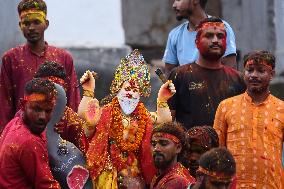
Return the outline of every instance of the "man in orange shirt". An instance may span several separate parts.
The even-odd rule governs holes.
[[[232,152],[237,164],[237,188],[260,188],[279,189],[284,188],[284,173],[281,160],[284,130],[284,102],[271,95],[269,91],[269,84],[275,73],[275,57],[270,53],[266,51],[256,51],[245,56],[244,65],[244,79],[247,86],[247,91],[242,94],[225,100],[221,102],[217,110],[214,123],[214,127],[218,133],[221,146],[226,146]]]

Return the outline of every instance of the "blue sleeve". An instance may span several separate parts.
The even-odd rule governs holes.
[[[168,38],[166,47],[163,58],[163,61],[166,63],[177,65],[178,65],[177,51],[176,44],[176,36],[174,34],[174,30],[172,30],[169,35]]]
[[[227,22],[223,21],[225,25],[227,34],[227,38],[226,45],[227,43],[226,51],[224,55],[224,57],[229,55],[232,54],[236,54],[236,50],[235,35],[233,30],[229,24]]]

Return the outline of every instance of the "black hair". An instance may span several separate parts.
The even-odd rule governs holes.
[[[196,28],[197,32],[196,37],[196,39],[200,39],[199,38],[202,32],[203,31],[199,29],[202,28],[203,24],[206,23],[210,22],[213,23],[223,23],[222,19],[221,19],[217,17],[209,17],[207,18],[206,18],[200,22],[198,26]],[[226,31],[225,32],[226,34]]]
[[[32,9],[43,11],[46,15],[47,13],[47,8],[46,3],[42,0],[21,0],[21,1],[18,5],[18,14],[20,15],[22,11],[24,11]]]
[[[244,58],[244,66],[245,68],[246,64],[249,60],[253,60],[254,62],[254,63],[258,64],[264,61],[268,64],[271,65],[271,66],[274,71],[275,65],[275,56],[271,53],[269,51],[261,50],[258,50],[251,52],[245,55]]]
[[[46,61],[46,62],[40,65],[39,68],[35,74],[35,78],[47,77],[52,76],[63,79],[64,81],[66,78],[66,73],[65,69],[63,65],[56,62],[54,62]]]
[[[199,2],[202,9],[204,10],[206,8],[207,0],[200,0]]]
[[[215,172],[222,173],[228,176],[234,176],[236,173],[236,163],[234,158],[230,152],[230,151],[223,147],[219,148],[214,148],[208,151],[201,156],[199,160],[199,165],[203,168],[209,171]]]
[[[30,95],[34,93],[37,93],[45,95],[47,100],[53,100],[56,95],[56,90],[54,85],[51,81],[39,78],[35,78],[26,83],[25,88],[25,95]]]
[[[189,147],[192,143],[197,142],[199,145],[199,142],[201,146],[207,150],[209,150],[212,148],[220,147],[219,146],[219,138],[217,133],[213,127],[211,126],[205,125],[203,126],[196,126],[189,129],[187,133],[188,135],[188,139]]]
[[[160,124],[156,126],[153,130],[152,135],[155,133],[159,132],[163,133],[167,133],[172,135],[178,138],[181,144],[182,149],[181,150],[180,154],[178,154],[178,162],[179,160],[182,164],[183,162],[183,158],[186,157],[187,149],[188,149],[187,146],[186,131],[184,127],[179,123],[169,122],[161,124]]]

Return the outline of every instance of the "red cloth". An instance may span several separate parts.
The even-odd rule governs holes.
[[[58,129],[57,131],[63,139],[73,143],[83,154],[87,154],[88,144],[88,140],[84,132],[84,124],[86,124],[78,115],[78,114],[68,107],[66,107],[63,117],[62,117],[60,122],[54,127]]]
[[[87,165],[89,169],[92,179],[95,180],[99,175],[103,169],[107,166],[109,154],[108,149],[109,145],[108,144],[109,134],[111,126],[112,120],[111,114],[112,106],[108,105],[103,108],[101,118],[96,127],[96,132],[89,145],[87,156]],[[142,175],[148,185],[156,172],[154,165],[150,149],[150,142],[152,131],[152,125],[150,115],[145,129],[145,134],[141,143],[140,151],[139,156],[139,160],[141,168]]]
[[[177,163],[176,163],[162,174],[163,175],[156,176],[153,178],[150,189],[187,189],[187,188],[190,184],[195,182],[195,181],[194,177],[191,176],[186,168],[181,165],[183,164]]]
[[[0,77],[0,102],[1,106],[0,117],[0,132],[4,127],[14,116],[16,112],[20,109],[19,104],[19,99],[23,97],[24,93],[24,89],[26,82],[32,79],[39,66],[46,61],[55,61],[61,64],[65,67],[67,76],[66,81],[67,93],[67,105],[73,109],[76,113],[80,100],[80,93],[79,89],[75,87],[78,83],[73,63],[73,60],[70,54],[64,50],[51,46],[46,43],[45,50],[43,55],[39,56],[32,52],[31,51],[27,44],[16,47],[11,49],[5,53],[2,59],[2,63]]]
[[[3,132],[0,138],[0,188],[12,188],[29,189],[34,188],[38,189],[55,188],[60,188],[60,187],[57,181],[55,181],[50,171],[48,160],[47,143],[44,131],[40,136],[32,134],[23,122],[21,117],[16,117],[8,123]]]

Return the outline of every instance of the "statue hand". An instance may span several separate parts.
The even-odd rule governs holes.
[[[159,101],[163,101],[165,102],[173,96],[176,92],[175,87],[171,80],[168,80],[167,82],[162,85],[158,93],[158,99]]]
[[[89,71],[91,70],[87,70],[80,79],[80,82],[82,85],[83,90],[94,91],[95,87],[95,79],[94,77],[96,73],[94,72]]]

